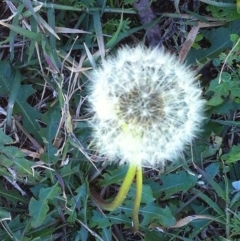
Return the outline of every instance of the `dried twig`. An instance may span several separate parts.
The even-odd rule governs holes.
[[[142,24],[143,25],[151,22],[155,20],[156,18],[156,16],[150,6],[152,4],[148,1],[150,0],[139,0],[139,1],[134,3],[134,7],[137,12],[139,17]],[[148,41],[150,46],[160,46],[162,45],[162,41],[160,33],[160,28],[157,24],[152,27],[153,28],[147,29],[145,30],[147,31],[146,33]]]

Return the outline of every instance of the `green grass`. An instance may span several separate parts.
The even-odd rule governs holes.
[[[18,0],[0,3],[0,52],[0,236],[0,240],[82,240],[122,240],[210,240],[219,241],[240,239],[240,216],[239,212],[240,194],[231,184],[240,180],[239,155],[239,110],[240,106],[239,33],[240,15],[234,1],[229,0],[223,5],[214,6],[213,1],[199,1],[201,5],[195,7],[187,1],[180,2],[152,1],[152,7],[157,17],[153,22],[142,25],[132,1],[72,1],[60,0],[53,3],[48,0],[43,3],[29,0]],[[132,185],[131,189],[121,207],[112,212],[104,211],[97,207],[90,194],[90,187],[94,187],[104,199],[110,200],[114,198],[127,170],[125,165],[111,164],[88,147],[91,139],[91,130],[87,121],[91,116],[87,109],[88,72],[110,53],[114,54],[117,48],[125,44],[132,45],[142,42],[148,43],[147,31],[155,24],[159,24],[161,30],[160,34],[164,47],[177,56],[185,45],[188,34],[200,20],[209,26],[198,29],[198,34],[191,37],[191,42],[185,61],[200,73],[199,82],[203,90],[203,98],[207,99],[205,112],[206,118],[200,134],[177,162],[170,163],[162,170],[144,168],[142,200],[139,213],[140,221],[140,231],[135,234],[131,231],[132,223],[132,210],[136,186]],[[183,15],[175,12],[178,8]]]

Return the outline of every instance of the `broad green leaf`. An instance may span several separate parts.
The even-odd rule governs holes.
[[[40,118],[41,114],[34,108],[28,104],[27,100],[31,95],[35,93],[35,91],[32,87],[31,85],[19,85],[21,86],[17,90],[13,88],[14,81],[14,77],[16,73],[17,70],[12,69],[8,63],[3,61],[0,61],[0,94],[3,95],[8,95],[6,96],[13,95],[11,91],[18,91],[13,110],[14,115],[15,114],[21,114],[23,118],[23,125],[26,129],[29,132],[34,135],[34,137],[38,140],[36,141],[41,141],[41,139],[37,131],[38,131],[40,127],[37,121],[36,120]]]
[[[14,164],[15,169],[18,175],[23,176],[28,175],[26,176],[31,176],[33,175],[31,167],[33,166],[33,163],[32,163],[28,160],[24,158],[18,158],[13,161],[15,161]]]
[[[216,106],[222,104],[227,96],[231,96],[232,98],[233,99],[239,96],[240,89],[238,81],[232,78],[230,74],[226,72],[223,72],[221,78],[222,81],[219,84],[219,76],[210,82],[210,84],[207,90],[207,92],[211,91],[214,92],[214,93],[210,100],[208,100],[207,105],[212,106]]]
[[[234,4],[233,5],[232,3],[233,7],[225,7],[223,6],[221,7],[210,5],[207,6],[207,10],[211,12],[214,18],[229,21],[235,20],[240,18],[240,15],[237,8],[236,8]],[[224,1],[220,1],[223,2],[220,4],[224,4]],[[225,3],[228,4],[230,3]],[[217,2],[216,4],[218,4]]]
[[[57,149],[53,146],[53,139],[55,138],[58,128],[61,117],[60,113],[60,109],[58,105],[55,105],[47,111],[47,112],[43,114],[41,119],[44,124],[45,122],[46,127],[42,128],[39,132],[40,136],[41,136],[46,147],[46,152],[44,152],[41,156],[41,158],[44,162],[49,163],[57,163],[55,162],[59,159],[55,154],[57,153]]]
[[[101,238],[102,237],[104,241],[112,241],[113,240],[112,233],[112,228],[111,227],[109,228],[105,227],[107,228],[102,228],[101,234]]]
[[[58,182],[54,186],[47,188],[42,188],[40,189],[39,198],[38,200],[32,197],[29,204],[29,213],[32,218],[31,222],[31,226],[34,228],[38,227],[43,223],[46,218],[47,212],[49,211],[49,207],[48,204],[49,200],[53,200],[60,190]]]
[[[0,220],[2,223],[2,220],[11,220],[12,218],[11,217],[11,213],[7,211],[2,208],[0,208]]]
[[[91,227],[104,228],[111,226],[111,224],[108,218],[105,214],[95,211],[93,211],[93,215],[90,220],[89,224]]]
[[[38,196],[39,196],[40,191],[43,187],[44,188],[48,187],[48,185],[41,182],[39,183],[38,183],[32,187],[30,188],[32,195],[37,197]]]
[[[2,128],[0,128],[0,147],[1,149],[1,144],[11,144],[12,143],[12,139],[3,132]]]
[[[161,199],[164,200],[168,199],[170,196],[176,193],[181,191],[185,192],[187,191],[195,185],[197,181],[197,177],[188,173],[189,172],[187,172],[182,171],[177,174],[160,175],[159,178],[161,179],[162,183],[161,185],[155,182],[151,181],[146,181],[146,183],[148,183],[152,189],[153,193],[154,198],[159,198],[161,195]]]
[[[21,240],[22,241],[32,241],[34,240],[30,237],[26,237],[23,233],[22,234],[23,230],[18,230],[18,231],[13,233],[12,236],[12,240],[17,241]]]
[[[124,224],[126,226],[131,227],[132,225],[132,219],[125,215],[123,212],[119,212],[119,209],[117,210],[113,213],[112,211],[110,214],[108,214],[109,221],[110,220],[112,225],[115,224]],[[132,210],[128,210],[130,211],[130,215],[128,216],[132,216],[131,215]],[[118,212],[116,213],[118,214],[113,214],[115,213]],[[124,210],[123,208],[122,210]]]
[[[221,104],[216,106],[211,106],[211,110],[209,110],[209,114],[210,113],[225,115],[229,114],[230,111],[234,111],[238,110],[240,105],[235,102],[231,101],[225,101]],[[210,121],[214,122],[218,122],[214,120],[212,120]],[[220,134],[219,132],[218,134]],[[223,129],[223,126],[222,127]]]
[[[117,169],[110,170],[110,168],[107,169],[107,173],[104,173],[102,176],[104,179],[99,180],[99,184],[102,186],[107,186],[113,184],[120,184],[124,178],[127,172],[128,166],[129,165],[121,165],[116,168]]]
[[[0,61],[0,94],[4,96],[8,96],[9,95],[11,90],[11,86],[12,86],[15,74],[15,72],[10,66],[8,62],[4,61]]]
[[[156,223],[158,223],[160,226],[167,227],[173,226],[176,222],[176,221],[171,212],[171,211],[167,205],[165,208],[161,208],[154,203],[152,202],[153,203],[148,203],[145,207],[140,209],[139,211],[143,218],[142,223],[141,221],[140,226],[147,226],[153,222]]]
[[[144,229],[144,241],[153,241],[155,240],[168,241],[168,237],[167,240],[165,234],[156,229],[157,230],[152,229],[148,230],[150,229]],[[188,240],[191,241],[193,240]],[[163,237],[165,236],[165,238]]]
[[[41,188],[40,191],[39,196],[39,200],[45,201],[54,199],[56,195],[59,191],[60,190],[59,185],[57,182],[54,186],[47,188]]]
[[[31,198],[29,205],[29,212],[32,217],[32,222],[31,224],[33,228],[39,227],[44,221],[46,217],[46,215],[49,210],[49,206],[45,202],[36,200],[35,198]]]
[[[26,129],[29,132],[34,135],[34,136],[41,144],[41,140],[38,131],[40,127],[39,123],[35,120],[40,119],[41,114],[34,108],[27,103],[27,99],[28,99],[30,95],[34,94],[35,92],[31,85],[22,85],[20,89],[19,90],[16,102],[16,104],[14,107],[14,114],[21,114],[23,117],[23,125]]]
[[[207,101],[207,105],[212,106],[217,106],[221,105],[224,101],[224,99],[219,95],[214,95],[211,99]]]
[[[80,169],[80,164],[72,166],[73,165],[69,164],[67,165],[62,167],[59,171],[60,174],[62,178],[65,178],[70,177],[74,174],[83,175],[85,175],[79,171]]]
[[[212,178],[213,178],[218,174],[220,165],[218,164],[220,163],[212,163],[208,165],[205,169],[206,173]]]
[[[191,49],[187,57],[187,62],[190,63],[195,63],[197,59],[199,62],[203,62],[207,60],[207,59],[211,59],[218,56],[219,54],[227,49],[232,47],[232,43],[230,39],[230,34],[239,34],[240,30],[239,26],[240,22],[239,20],[231,22],[226,26],[217,28],[213,30],[214,29],[208,29],[200,30],[200,32],[206,39],[206,40],[210,42],[210,47],[208,48],[196,50],[197,49]]]
[[[32,170],[31,168],[33,164],[32,162],[24,158],[24,153],[20,151],[17,147],[13,146],[7,146],[1,149],[1,145],[0,148],[1,165],[7,167],[11,167],[14,171],[15,169],[16,174],[22,177],[27,176],[32,176]]]
[[[89,239],[89,233],[87,229],[83,226],[81,224],[81,229],[77,232],[77,236],[76,236],[75,240],[88,241]]]
[[[18,191],[14,190],[8,190],[4,187],[2,182],[0,182],[0,196],[11,202],[12,202],[12,204],[16,206],[17,204],[21,203],[27,205],[29,201],[26,197],[21,196]]]
[[[236,146],[232,146],[232,147],[229,153],[222,155],[221,158],[227,162],[225,163],[232,163],[236,162],[240,160],[240,145]]]
[[[11,221],[6,223],[5,221],[5,226],[7,223],[7,228],[8,232],[7,232],[4,230],[0,229],[0,240],[12,240],[7,238],[9,238],[9,232],[12,236],[13,234],[13,233],[18,231],[19,230],[24,229],[25,225],[25,223],[20,221],[20,215],[19,215],[16,217]]]
[[[20,201],[23,204],[27,205],[28,204],[28,200],[20,195],[19,192],[15,191],[16,190],[10,191],[9,190],[7,191],[3,186],[2,189],[0,191],[0,197],[5,198],[13,205],[16,206]]]
[[[0,151],[1,166],[3,167],[7,167],[5,168],[12,166],[13,164],[13,159],[12,161],[11,156],[7,156],[6,153],[5,153],[2,151]],[[8,147],[7,149],[9,149]],[[5,150],[6,152],[6,149]]]
[[[77,218],[77,214],[78,216],[79,214],[79,210],[83,210],[80,213],[81,213],[81,217],[85,219],[86,217],[86,213],[84,213],[84,209],[85,211],[87,207],[87,201],[88,197],[87,192],[87,187],[85,183],[78,188],[74,192],[78,194],[74,196],[73,196],[68,203],[70,209],[66,210],[66,214],[70,215],[69,216],[67,220],[71,223],[75,223]]]
[[[148,185],[143,185],[142,195],[141,200],[142,203],[149,203],[154,201],[156,199],[153,197],[153,193],[151,187]],[[128,197],[132,198],[133,201],[135,196],[136,190],[136,186],[137,185],[133,184],[130,189],[129,194],[128,192]]]
[[[45,122],[46,127],[42,128],[41,128],[40,132],[41,136],[48,140],[50,142],[52,141],[56,134],[61,117],[60,113],[60,109],[59,106],[56,105],[52,107],[49,106],[48,111],[42,115],[41,119],[44,124]]]
[[[17,158],[22,158],[24,157],[24,153],[20,151],[17,147],[13,146],[6,146],[4,150],[3,151],[7,157],[12,159],[13,160],[14,158],[19,159]]]

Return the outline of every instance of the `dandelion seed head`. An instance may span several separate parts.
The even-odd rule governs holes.
[[[199,130],[203,117],[204,100],[201,99],[201,90],[197,84],[194,75],[196,74],[187,67],[179,62],[176,57],[157,48],[152,49],[139,45],[133,48],[125,47],[118,50],[116,56],[111,56],[104,60],[101,66],[92,71],[91,76],[91,82],[89,98],[91,109],[94,113],[94,116],[90,123],[93,129],[93,143],[101,155],[105,155],[112,161],[120,159],[129,162],[134,161],[139,163],[144,166],[149,166],[164,165],[166,160],[175,160],[183,151],[186,145],[190,143]]]

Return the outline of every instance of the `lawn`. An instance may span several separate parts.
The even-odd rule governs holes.
[[[0,2],[0,240],[31,241],[61,240],[66,241],[126,241],[130,240],[193,241],[207,240],[220,241],[240,241],[240,56],[240,0],[181,0],[124,0],[120,1],[106,0],[38,0],[9,0]]]

